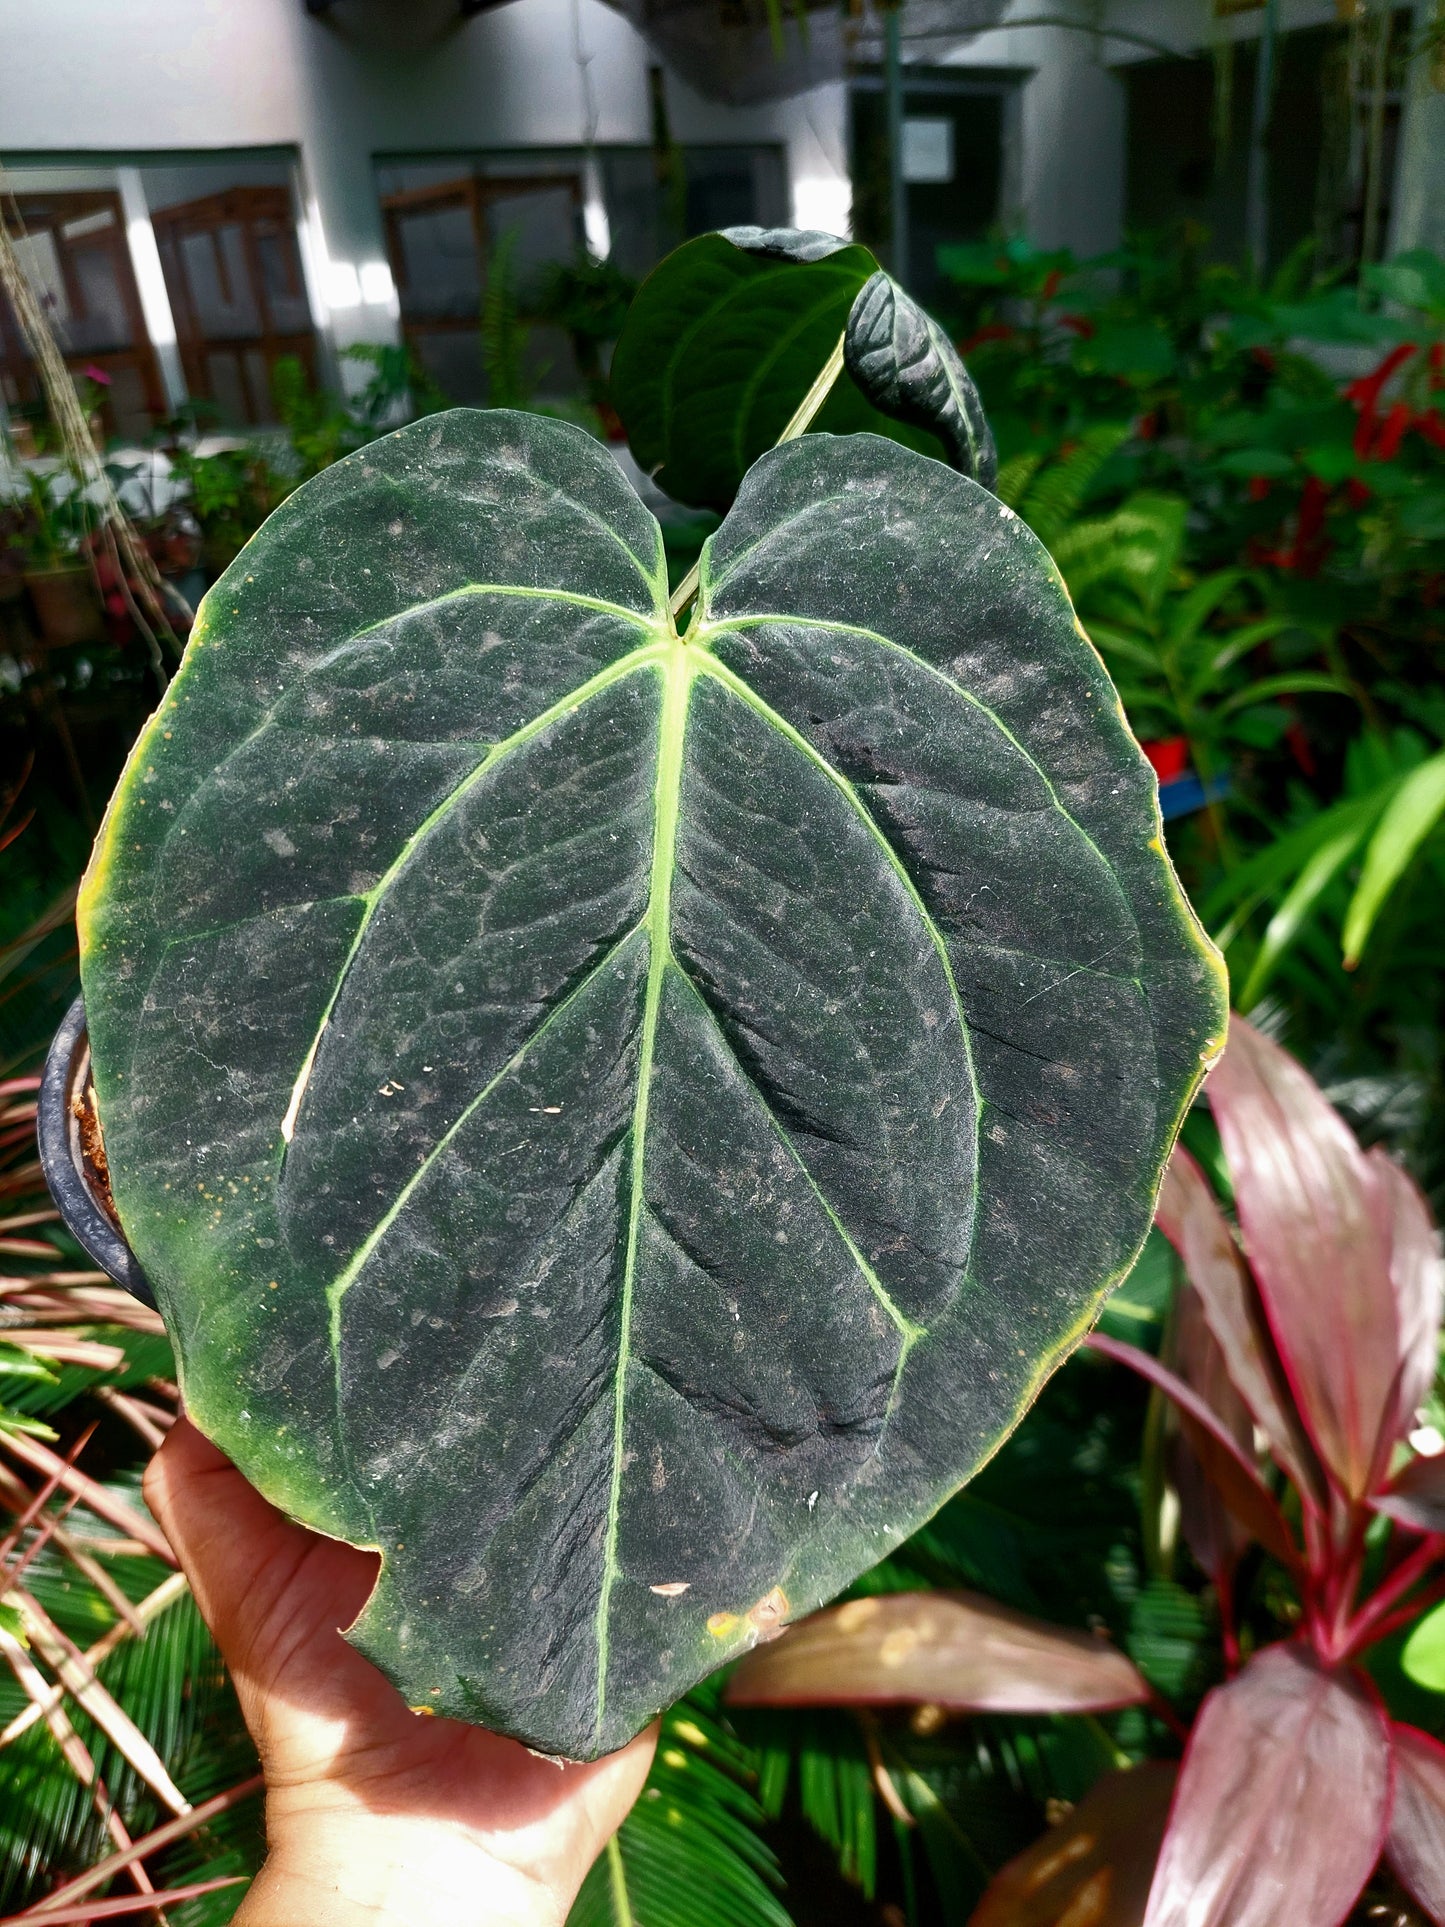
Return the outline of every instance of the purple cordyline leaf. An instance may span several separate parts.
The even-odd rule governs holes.
[[[1376,1212],[1385,1225],[1389,1248],[1389,1271],[1396,1302],[1399,1331],[1398,1381],[1393,1415],[1382,1438],[1382,1473],[1388,1461],[1390,1445],[1410,1430],[1415,1415],[1434,1382],[1437,1368],[1445,1268],[1441,1263],[1440,1242],[1425,1199],[1410,1177],[1378,1147],[1366,1158],[1376,1182]]]
[[[1248,1508],[1262,1542],[1292,1564],[1298,1557],[1276,1500],[1263,1481],[1250,1450],[1244,1448],[1200,1394],[1150,1353],[1096,1331],[1084,1340],[1086,1348],[1124,1364],[1164,1392],[1179,1411],[1191,1419],[1196,1430],[1209,1438],[1221,1459],[1227,1457],[1233,1465],[1242,1505],[1242,1487],[1247,1484],[1252,1490]]]
[[[1305,1494],[1320,1502],[1324,1487],[1315,1454],[1299,1423],[1257,1289],[1232,1232],[1200,1167],[1182,1145],[1176,1147],[1165,1175],[1156,1214],[1159,1229],[1176,1249],[1200,1298],[1209,1326],[1225,1357],[1231,1379],[1265,1435],[1275,1460]]]
[[[1412,1726],[1395,1723],[1392,1728],[1396,1772],[1394,1800],[1386,1851],[1397,1876],[1438,1927],[1445,1927],[1445,1746]]]
[[[1241,1018],[1233,1019],[1228,1046],[1209,1083],[1210,1099],[1231,1176],[1246,1251],[1300,1415],[1332,1479],[1349,1499],[1363,1499],[1375,1475],[1381,1435],[1393,1424],[1399,1382],[1401,1331],[1389,1261],[1388,1219],[1379,1208],[1379,1180],[1347,1127],[1300,1065]]]
[[[1107,1773],[1073,1809],[998,1873],[968,1923],[968,1927],[1140,1927],[1177,1770],[1169,1763],[1149,1762],[1128,1770]]]
[[[1106,1710],[1147,1701],[1149,1688],[1129,1659],[1092,1634],[1054,1627],[966,1591],[873,1595],[818,1612],[772,1642],[752,1650],[734,1673],[726,1695],[733,1703],[759,1705],[848,1705],[926,1702],[958,1710],[1051,1713]]]
[[[1376,1700],[1355,1672],[1323,1668],[1304,1645],[1293,1643],[1266,1648],[1232,1681],[1208,1694],[1193,1728],[1153,1883],[1143,1927],[1279,1927],[1286,1921],[1309,1927],[1339,1927],[1378,1861],[1389,1821],[1392,1763],[1388,1723]]]
[[[1390,1486],[1371,1501],[1375,1509],[1409,1528],[1422,1533],[1445,1533],[1445,1456],[1430,1458],[1416,1458],[1406,1465]]]
[[[1219,1583],[1229,1578],[1251,1537],[1268,1518],[1267,1510],[1259,1505],[1257,1490],[1215,1438],[1188,1415],[1171,1408],[1176,1423],[1169,1449],[1170,1473],[1179,1498],[1181,1526],[1188,1545],[1201,1568]],[[1169,1355],[1175,1370],[1211,1408],[1244,1453],[1253,1454],[1253,1421],[1229,1375],[1223,1353],[1208,1324],[1198,1291],[1186,1283],[1176,1300]]]

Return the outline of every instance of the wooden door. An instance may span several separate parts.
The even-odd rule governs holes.
[[[316,374],[316,343],[288,190],[283,187],[239,187],[153,212],[152,219],[177,330],[179,350],[190,396],[211,402],[229,425],[258,425],[275,421],[270,379],[277,360],[287,355],[299,359],[313,381]]]
[[[44,307],[68,367],[78,378],[93,370],[105,431],[113,436],[143,438],[167,413],[157,362],[146,329],[127,244],[120,196],[111,190],[20,196],[15,204],[22,229],[15,243],[23,271]],[[0,386],[9,407],[43,412],[44,398],[39,375],[8,302],[0,295]]]

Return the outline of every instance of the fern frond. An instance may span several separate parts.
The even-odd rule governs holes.
[[[1043,455],[1035,451],[1025,451],[1011,457],[1000,464],[994,492],[1003,503],[1017,511],[1030,484],[1043,462]]]
[[[1017,511],[1050,550],[1083,505],[1104,466],[1131,435],[1131,423],[1096,423],[1085,430],[1071,447],[1043,469],[1028,486]]]

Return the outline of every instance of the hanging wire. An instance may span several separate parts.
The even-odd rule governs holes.
[[[90,426],[46,312],[23,269],[15,243],[24,236],[23,218],[9,182],[0,174],[0,282],[39,373],[51,419],[59,436],[67,465],[79,486],[82,505],[96,512],[96,533],[114,572],[129,613],[145,643],[153,672],[163,691],[169,679],[161,644],[163,638],[178,659],[181,647],[167,609],[167,589],[115,491],[91,435]]]

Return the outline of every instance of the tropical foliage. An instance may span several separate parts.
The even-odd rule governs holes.
[[[1001,453],[998,492],[1047,540],[1163,777],[1170,847],[1230,965],[1235,1003],[1308,1066],[1370,1153],[1362,1157],[1266,1041],[1253,1049],[1255,1084],[1282,1077],[1299,1110],[1257,1129],[1239,1090],[1191,1117],[1171,1179],[1160,1233],[1103,1314],[1103,1345],[1076,1356],[980,1476],[848,1595],[856,1637],[910,1634],[947,1593],[976,1633],[1021,1640],[1036,1678],[1052,1648],[1074,1691],[1104,1655],[1110,1684],[1085,1712],[998,1703],[998,1686],[953,1691],[946,1665],[901,1705],[838,1690],[826,1706],[744,1707],[706,1685],[673,1711],[647,1794],[578,1901],[578,1919],[653,1927],[842,1922],[1054,1927],[1109,1895],[1111,1927],[1142,1923],[1182,1755],[1191,1799],[1164,1862],[1154,1927],[1225,1825],[1236,1842],[1239,1791],[1215,1765],[1242,1752],[1278,1773],[1276,1806],[1291,1813],[1280,1735],[1307,1759],[1333,1705],[1356,1780],[1348,1801],[1325,1776],[1317,1816],[1258,1842],[1249,1877],[1264,1881],[1271,1852],[1310,1862],[1320,1885],[1294,1909],[1309,1920],[1438,1920],[1440,1739],[1445,1737],[1445,1607],[1431,1611],[1441,1549],[1433,1494],[1445,1417],[1419,1326],[1412,1393],[1379,1397],[1384,1353],[1362,1351],[1355,1412],[1374,1414],[1376,1451],[1337,1429],[1336,1337],[1350,1319],[1387,1350],[1403,1326],[1377,1216],[1349,1268],[1317,1247],[1304,1323],[1278,1317],[1297,1282],[1275,1274],[1289,1149],[1324,1142],[1349,1199],[1414,1196],[1377,1147],[1403,1158],[1439,1212],[1445,1020],[1435,904],[1442,873],[1441,583],[1445,583],[1445,266],[1417,255],[1345,284],[1317,284],[1301,256],[1266,290],[1217,265],[1187,233],[1097,266],[1007,243],[955,254],[949,326],[982,390]],[[167,1409],[160,1338],[129,1323],[45,1212],[32,1172],[7,1191],[5,1322],[47,1339],[6,1350],[5,1503],[24,1511],[78,1444],[98,1490],[133,1508],[146,1444],[114,1399]],[[56,1529],[60,1485],[4,1556],[34,1554],[19,1581],[81,1651],[112,1638],[93,1670],[193,1802],[244,1784],[253,1767],[210,1645],[175,1597],[137,1640],[101,1576],[137,1611],[171,1576],[87,1491]],[[70,782],[45,744],[9,821],[39,812],[6,854],[17,882],[0,977],[10,1068],[28,1065],[69,988],[65,901],[87,841]],[[75,1766],[15,1682],[1,1717],[27,1716],[33,1775],[17,1818],[3,1814],[9,1905],[33,1902],[113,1850]],[[156,1887],[199,1884],[255,1865],[257,1808],[250,1794],[145,1861]],[[70,1693],[63,1707],[136,1838],[169,1818],[163,1800]],[[117,718],[87,768],[99,800],[150,697],[123,644],[89,650]],[[300,444],[288,460],[217,477],[215,517],[247,531],[310,458]],[[1366,1821],[1380,1829],[1381,1704],[1396,1778],[1387,1854],[1367,1854]],[[170,1910],[176,1921],[228,1917],[239,1887]],[[8,1096],[15,1164],[29,1160],[24,1089]],[[57,664],[64,701],[81,701],[83,650]],[[22,1653],[43,1681],[61,1677],[21,1623]],[[78,1364],[66,1344],[114,1348]]]

